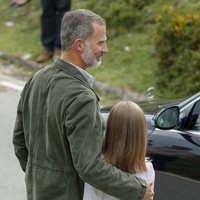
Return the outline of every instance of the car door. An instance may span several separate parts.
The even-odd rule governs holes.
[[[154,167],[156,170],[155,195],[155,200],[182,200],[186,199],[195,200],[200,200],[200,100],[193,105],[182,126],[177,130],[165,130],[155,129],[155,131],[149,135],[148,152],[152,159]]]

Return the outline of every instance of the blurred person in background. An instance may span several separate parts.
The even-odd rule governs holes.
[[[65,12],[69,11],[71,8],[71,0],[40,0],[42,10],[41,21],[41,41],[44,48],[40,56],[35,60],[39,63],[43,63],[44,62],[60,56],[61,54],[60,30],[62,18]],[[9,5],[12,7],[20,7],[26,5],[31,0],[15,0]]]

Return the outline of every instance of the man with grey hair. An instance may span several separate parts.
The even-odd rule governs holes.
[[[100,111],[99,103],[99,99],[92,88],[95,79],[85,71],[88,67],[100,66],[102,55],[108,52],[106,41],[106,27],[104,19],[89,10],[80,9],[68,12],[63,17],[61,29],[61,41],[62,51],[61,58],[57,58],[52,64],[37,72],[26,84],[22,92],[18,107],[13,139],[15,153],[19,161],[22,168],[25,172],[27,195],[28,200],[83,200],[84,182],[87,182],[93,186],[113,196],[126,200],[150,200],[153,196],[153,194],[145,182],[132,175],[121,171],[115,167],[104,162],[101,157],[101,147],[102,143],[104,126]]]

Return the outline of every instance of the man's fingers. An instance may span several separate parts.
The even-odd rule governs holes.
[[[152,190],[150,186],[152,183],[148,183],[147,185],[147,189],[143,200],[152,200],[154,196],[154,192]]]
[[[154,184],[154,181],[149,181],[151,182],[147,182],[147,186],[150,187]]]

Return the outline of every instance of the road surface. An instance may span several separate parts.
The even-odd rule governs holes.
[[[0,196],[0,200],[26,200],[24,174],[21,169],[17,159],[15,158],[12,142],[12,137],[14,124],[16,113],[17,103],[19,99],[20,93],[24,83],[20,81],[16,80],[11,77],[2,76],[0,72],[0,139]]]

